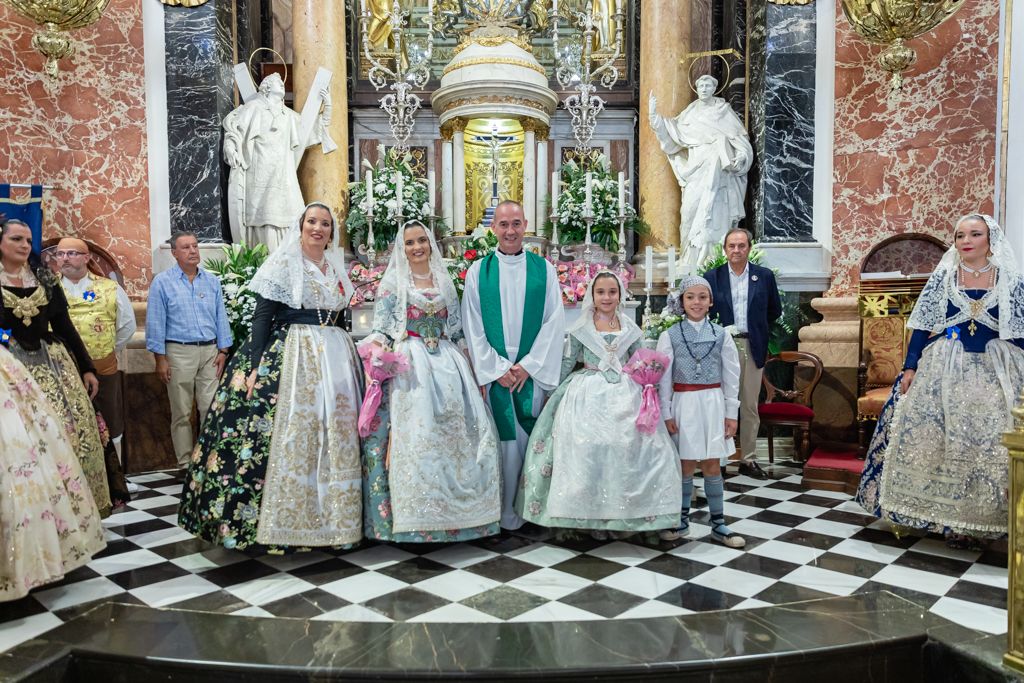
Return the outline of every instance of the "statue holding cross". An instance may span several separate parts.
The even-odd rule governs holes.
[[[233,242],[247,244],[264,243],[271,252],[277,248],[305,205],[298,180],[297,169],[306,148],[319,143],[325,155],[338,147],[328,134],[331,112],[329,88],[331,72],[322,68],[318,71],[301,114],[288,107],[284,101],[285,91],[284,82],[280,75],[273,73],[263,79],[257,92],[245,64],[240,64],[234,69],[243,103],[225,117],[223,151],[225,162],[229,165],[228,214]]]

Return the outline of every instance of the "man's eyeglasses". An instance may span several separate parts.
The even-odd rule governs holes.
[[[82,256],[86,256],[87,253],[74,250],[63,250],[54,252],[54,257],[59,259],[62,258],[72,258]]]

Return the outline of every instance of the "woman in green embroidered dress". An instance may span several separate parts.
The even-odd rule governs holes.
[[[403,542],[444,542],[463,541],[499,533],[500,503],[500,470],[497,434],[465,354],[459,301],[432,234],[419,222],[411,220],[399,231],[390,261],[378,288],[373,331],[361,344],[389,347],[407,357],[411,369],[385,382],[385,396],[370,427],[374,430],[363,442],[365,492],[364,499],[364,529],[367,538]]]
[[[680,524],[681,484],[677,451],[661,419],[653,434],[645,434],[634,426],[641,404],[642,387],[623,373],[622,367],[641,345],[642,333],[622,308],[623,284],[613,272],[601,272],[594,277],[584,299],[579,321],[570,328],[561,372],[562,382],[549,399],[531,434],[516,503],[517,512],[529,521],[546,526],[591,530],[595,538],[606,539],[608,531],[631,532],[674,529]],[[579,362],[584,367],[573,372]]]

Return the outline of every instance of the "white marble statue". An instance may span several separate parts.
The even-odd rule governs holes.
[[[722,98],[713,96],[719,82],[714,77],[706,75],[698,79],[695,86],[698,98],[674,118],[666,119],[656,113],[656,99],[652,91],[649,106],[649,120],[663,151],[668,155],[671,167],[682,189],[680,216],[680,241],[683,265],[692,272],[708,257],[714,244],[721,242],[728,229],[735,226],[745,216],[744,203],[748,173],[753,157],[753,151],[744,125],[728,103]]]
[[[306,148],[322,142],[325,154],[336,147],[327,132],[331,114],[331,102],[328,88],[318,91],[324,107],[307,134],[303,135],[301,115],[284,104],[285,90],[283,80],[275,72],[262,80],[257,96],[230,112],[223,121],[224,135],[223,154],[230,168],[228,198],[229,223],[233,242],[249,244],[265,243],[272,252],[280,245],[285,235],[305,206],[297,176],[298,165]]]

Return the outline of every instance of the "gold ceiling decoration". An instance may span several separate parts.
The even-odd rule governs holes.
[[[58,72],[58,60],[70,56],[74,50],[73,42],[66,32],[71,30],[88,26],[99,19],[110,0],[3,0],[16,11],[16,12],[44,27],[32,37],[31,44],[46,57],[44,69],[46,74],[51,77],[56,77]]]
[[[966,0],[843,0],[842,5],[844,13],[856,32],[869,42],[886,45],[886,49],[878,56],[878,61],[884,70],[892,74],[890,81],[890,91],[894,93],[901,90],[903,82],[903,72],[916,62],[917,56],[914,50],[906,45],[905,41],[918,37],[932,30],[955,14]]]

